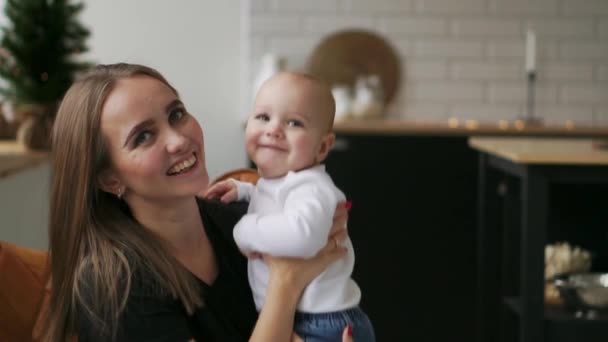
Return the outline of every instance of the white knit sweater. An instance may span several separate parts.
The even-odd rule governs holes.
[[[296,172],[289,172],[286,176],[276,179],[259,179],[257,186],[237,181],[239,200],[250,200],[248,212],[238,223],[234,230],[234,238],[240,249],[245,252],[259,252],[277,256],[312,257],[326,244],[337,204],[345,200],[345,196],[334,184],[322,164],[312,168]],[[350,277],[354,266],[354,251],[350,240],[346,240],[343,244],[348,250],[347,255],[329,266],[326,270],[311,282],[305,290],[298,305],[298,311],[312,313],[328,312],[342,310],[358,305],[361,295],[360,289]],[[256,306],[259,311],[263,305],[268,283],[268,266],[260,259],[255,259],[248,262],[248,275]]]

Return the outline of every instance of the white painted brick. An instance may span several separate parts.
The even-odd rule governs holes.
[[[522,106],[516,105],[479,104],[469,105],[456,104],[450,110],[450,116],[460,119],[463,123],[467,120],[476,120],[485,123],[496,123],[500,120],[512,120],[520,116]]]
[[[458,80],[510,80],[523,79],[522,67],[518,64],[505,62],[503,63],[466,62],[455,62],[450,66],[449,73],[451,78]]]
[[[560,55],[567,59],[603,59],[608,58],[608,41],[595,41],[593,42],[569,42],[563,43],[560,47]]]
[[[599,65],[596,69],[595,76],[596,74],[596,80],[601,81],[608,81],[608,64],[606,65]]]
[[[596,126],[608,126],[608,106],[604,107],[598,107],[594,109],[593,116],[593,125]]]
[[[527,85],[523,82],[517,82],[519,83],[497,84],[490,84],[487,89],[489,102],[494,103],[511,103],[523,105],[527,102]],[[537,85],[535,92],[535,103],[557,103],[557,87],[550,85]]]
[[[597,15],[604,14],[608,14],[608,1],[604,0],[563,0],[561,10],[562,14],[568,15],[579,14]]]
[[[339,0],[271,0],[271,6],[272,10],[288,12],[295,11],[300,12],[304,11],[319,12],[334,12],[338,9],[339,5]]]
[[[599,22],[598,32],[601,37],[607,37],[608,35],[608,20],[604,20]]]
[[[411,40],[407,39],[389,39],[388,41],[391,46],[395,49],[397,54],[403,58],[407,56],[412,54],[413,48],[413,43]]]
[[[520,14],[540,14],[545,15],[556,14],[558,10],[558,4],[557,0],[490,0],[489,5],[489,9],[491,13],[511,14],[515,13]]]
[[[301,70],[314,48],[327,33],[356,26],[377,31],[394,47],[402,61],[402,86],[386,114],[411,120],[445,120],[454,114],[462,118],[484,120],[513,119],[519,116],[525,106],[525,85],[523,69],[525,37],[523,32],[529,26],[538,32],[538,82],[536,90],[537,115],[548,117],[551,122],[594,120],[608,126],[608,81],[608,0],[245,0],[249,27],[246,54],[249,78],[258,71],[261,56],[267,52],[274,52],[287,57],[289,70]]]
[[[423,103],[405,104],[402,110],[400,117],[406,119],[414,121],[428,121],[447,120],[448,116],[447,105],[440,104],[434,103],[429,103],[421,102]]]
[[[593,79],[593,66],[587,63],[563,64],[549,63],[551,64],[543,64],[539,65],[538,74],[538,79],[541,81],[545,80],[548,81],[588,81]]]
[[[483,55],[483,44],[479,41],[464,41],[442,40],[431,40],[427,39],[425,40],[421,40],[414,43],[414,52],[415,56],[426,57],[478,57]]]
[[[554,19],[537,19],[529,21],[525,24],[525,27],[532,27],[539,35],[539,40],[541,40],[545,37],[549,36],[566,37],[586,37],[593,36],[595,29],[593,20],[588,19],[575,19],[558,18]]]
[[[570,104],[608,104],[608,83],[598,83],[600,84],[576,85],[564,85],[561,90],[560,97],[563,103]]]
[[[375,22],[373,18],[368,16],[333,15],[329,16],[325,15],[320,15],[316,16],[307,16],[304,20],[303,28],[307,32],[333,33],[331,32],[342,29],[351,28],[375,30]]]
[[[483,97],[483,91],[481,83],[467,82],[419,82],[417,83],[410,83],[406,85],[406,96],[407,100],[422,101],[435,101],[438,103],[443,103],[467,101],[481,101]]]
[[[415,0],[415,8],[418,13],[445,13],[450,14],[455,13],[480,14],[484,12],[485,8],[485,0],[460,0],[456,1],[450,0]]]
[[[412,0],[372,0],[374,1],[366,0],[344,0],[343,7],[346,11],[370,13],[389,13],[393,14],[398,13],[411,12],[413,9]]]
[[[402,79],[404,80],[408,79],[419,80],[429,80],[446,79],[448,74],[447,73],[447,62],[443,61],[420,61],[416,60],[412,61],[411,59],[405,61],[402,64]]]
[[[278,36],[272,37],[268,40],[267,45],[271,50],[276,52],[285,51],[311,53],[313,49],[320,41],[321,36],[317,35],[307,35],[305,36]]]
[[[447,22],[441,19],[433,18],[407,17],[399,16],[398,18],[390,17],[381,19],[378,26],[380,31],[389,34],[414,35],[445,35],[447,32]]]
[[[489,57],[498,57],[496,58],[513,57],[520,58],[523,64],[524,58],[524,38],[520,40],[495,40],[487,44],[486,52]],[[558,56],[558,49],[556,43],[547,42],[543,42],[537,46],[538,58],[538,62],[549,59],[556,59]]]
[[[536,115],[542,118],[544,123],[555,125],[564,125],[567,121],[571,121],[577,124],[587,126],[591,126],[593,122],[593,112],[591,106],[575,106],[553,105],[541,105],[536,108]]]
[[[519,20],[513,19],[478,19],[465,18],[461,19],[457,19],[451,23],[451,32],[457,36],[467,36],[471,35],[478,36],[512,36],[521,35],[521,26]]]
[[[300,18],[294,15],[285,16],[285,15],[280,17],[274,16],[255,16],[251,21],[251,28],[253,33],[293,33],[301,31]]]
[[[320,40],[320,37],[312,36],[300,36],[294,37],[283,36],[279,37],[273,37],[268,40],[267,45],[268,50],[283,56],[287,59],[288,70],[297,70],[301,69]]]

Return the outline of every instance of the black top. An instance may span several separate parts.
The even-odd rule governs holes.
[[[219,268],[219,273],[213,284],[209,285],[199,280],[200,289],[204,305],[189,316],[181,302],[168,295],[163,295],[155,288],[152,277],[134,273],[130,295],[124,312],[119,320],[118,341],[188,341],[192,339],[199,341],[248,341],[257,319],[257,314],[247,279],[247,260],[240,253],[233,239],[232,231],[237,221],[246,212],[246,206],[241,203],[228,205],[199,200],[199,207],[205,229],[215,253]],[[79,341],[105,341],[85,318],[79,316]]]

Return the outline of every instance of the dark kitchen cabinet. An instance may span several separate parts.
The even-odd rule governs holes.
[[[467,136],[412,136],[350,135],[338,134],[336,146],[326,161],[327,169],[336,183],[353,202],[349,223],[349,232],[355,248],[356,258],[354,277],[363,290],[362,305],[375,326],[378,341],[473,341],[475,280],[476,188],[477,154],[467,146]]]

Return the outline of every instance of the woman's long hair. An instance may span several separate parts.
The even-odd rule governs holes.
[[[52,174],[50,192],[49,247],[51,267],[51,297],[45,337],[49,341],[65,341],[68,337],[77,333],[79,315],[86,315],[87,322],[91,323],[95,332],[111,339],[116,336],[118,319],[125,306],[131,289],[133,273],[140,270],[147,272],[165,293],[181,300],[189,314],[202,304],[195,279],[168,251],[162,239],[135,221],[125,203],[112,194],[102,191],[98,185],[99,174],[111,166],[100,128],[100,118],[103,105],[118,80],[138,76],[152,77],[166,84],[177,94],[174,88],[155,70],[141,65],[123,64],[97,66],[73,84],[67,92],[60,106],[53,129],[52,144]]]

